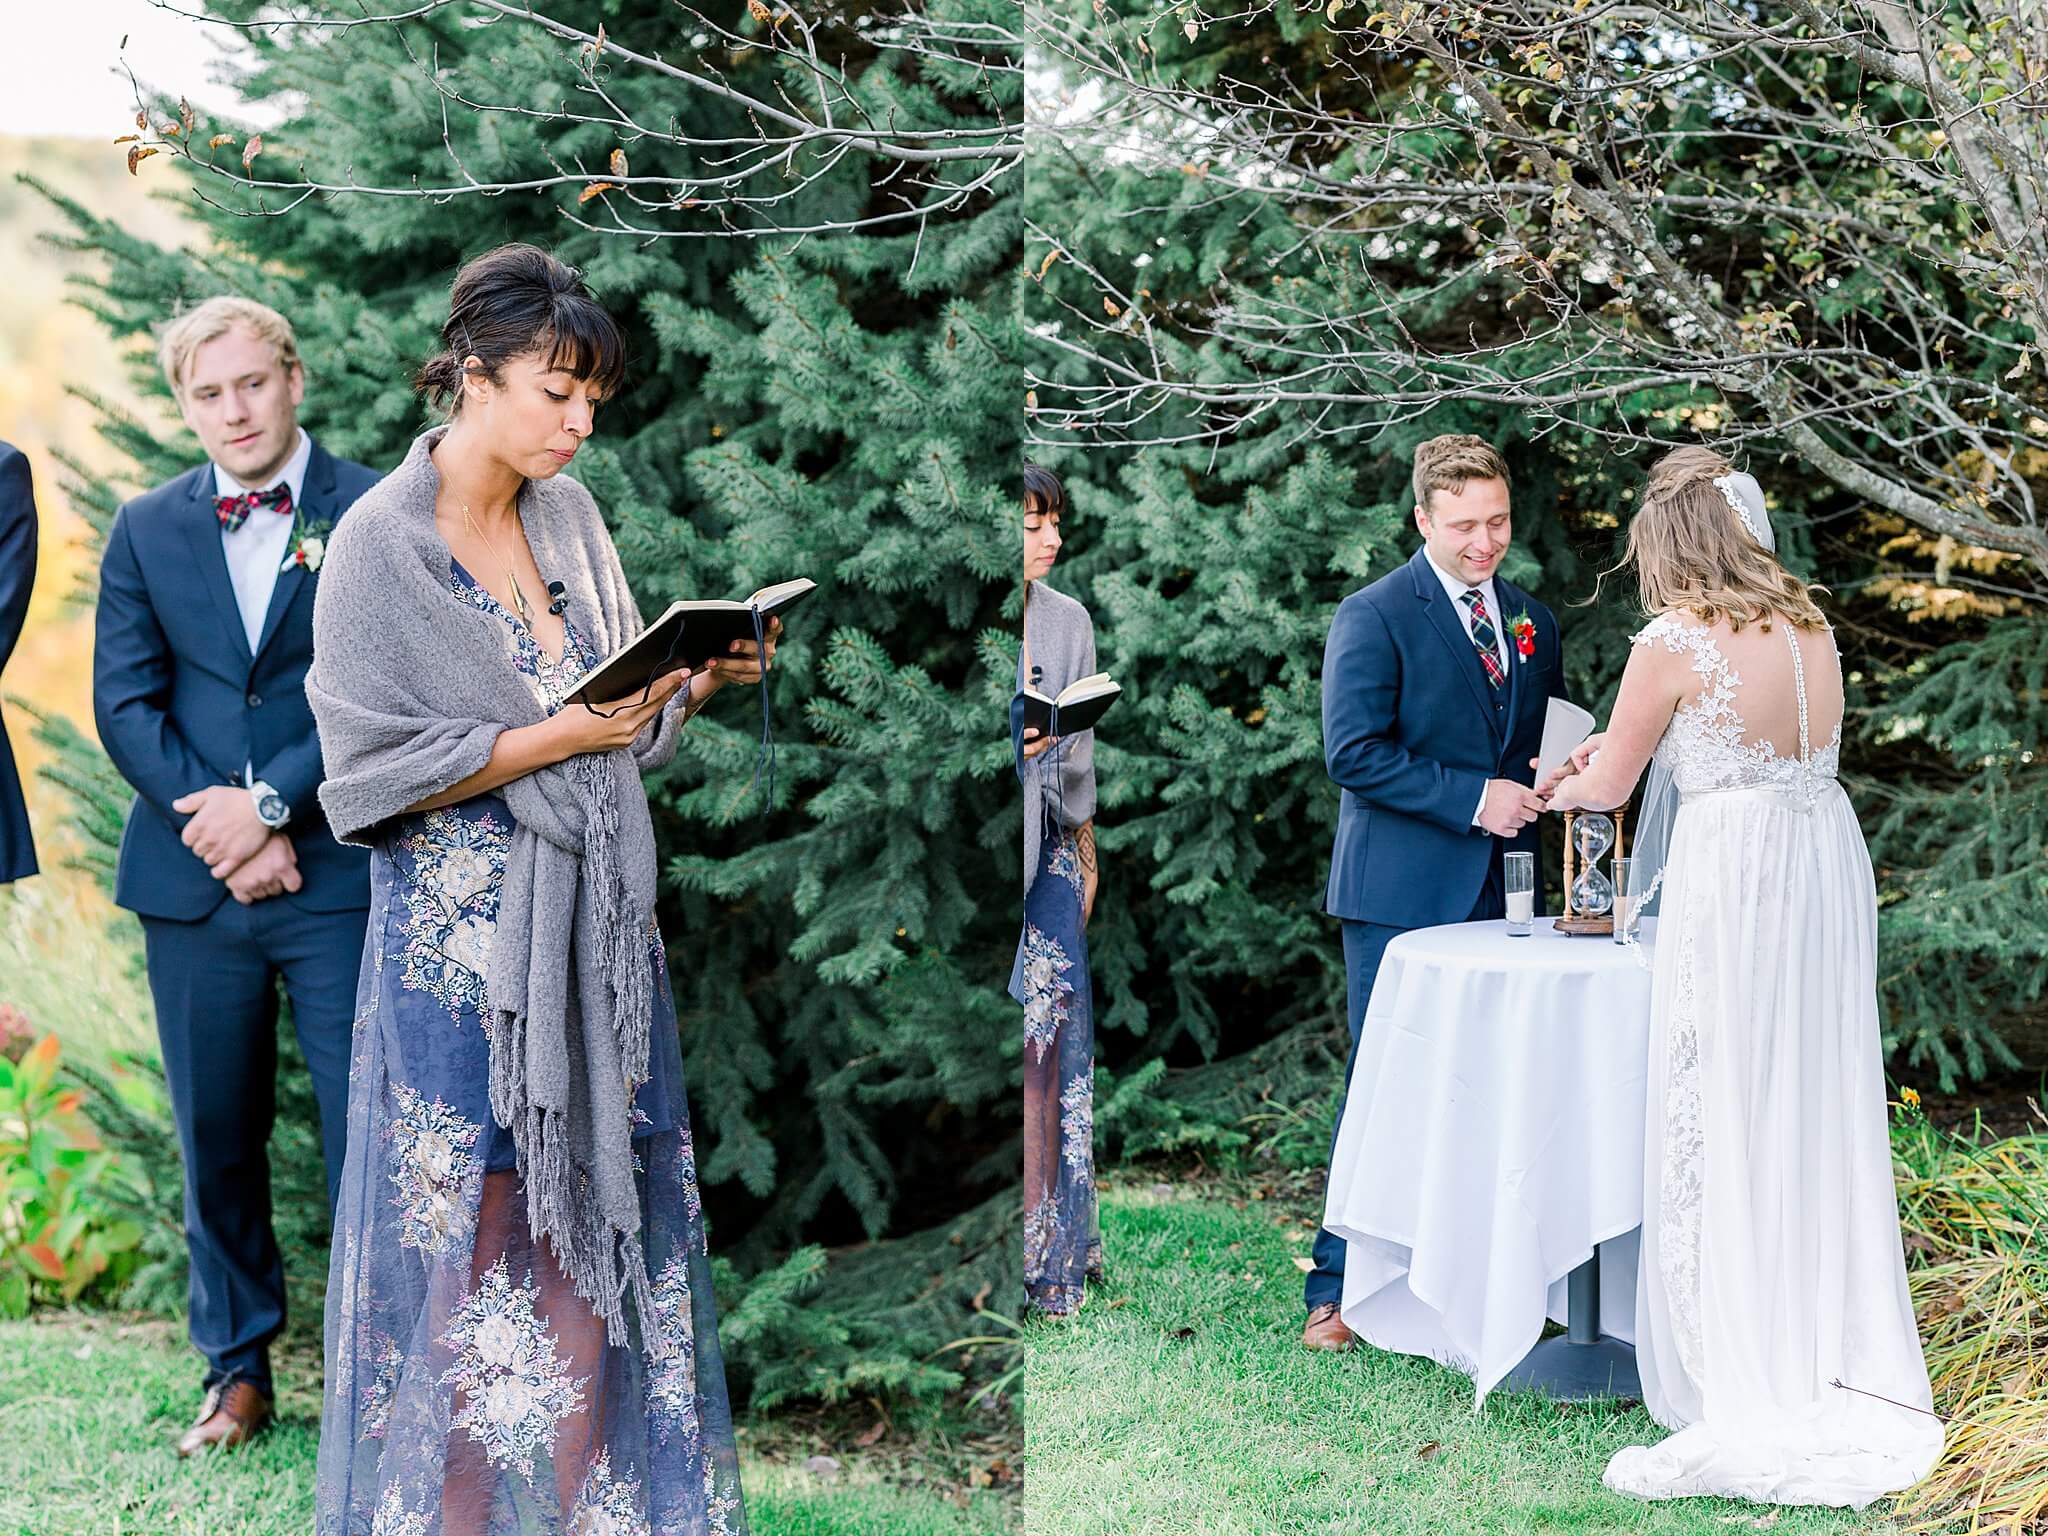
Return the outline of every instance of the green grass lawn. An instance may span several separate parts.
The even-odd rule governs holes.
[[[1300,1270],[1293,1260],[1308,1254],[1314,1194],[1306,1181],[1262,1201],[1253,1187],[1124,1180],[1105,1189],[1101,1213],[1110,1273],[1074,1320],[1034,1322],[1028,1337],[1024,1404],[1027,1463],[1026,1536],[1093,1536],[1169,1532],[1176,1536],[1461,1536],[1532,1532],[1715,1533],[1755,1529],[1792,1533],[1891,1531],[1879,1505],[1859,1515],[1700,1500],[1647,1505],[1608,1493],[1598,1479],[1611,1451],[1663,1435],[1641,1408],[1571,1407],[1496,1393],[1475,1416],[1469,1379],[1430,1362],[1361,1347],[1341,1356],[1301,1349]]]
[[[182,1463],[171,1446],[197,1408],[198,1363],[175,1324],[61,1316],[0,1325],[0,1444],[7,1446],[8,1472],[0,1481],[0,1536],[309,1536],[320,1401],[309,1371],[281,1369],[280,1423],[249,1446],[229,1455]],[[1017,1528],[1016,1498],[947,1486],[882,1439],[871,1452],[849,1451],[832,1442],[810,1443],[785,1423],[743,1429],[743,1475],[753,1536],[991,1536]],[[843,1467],[824,1478],[803,1468],[805,1458],[828,1451]]]

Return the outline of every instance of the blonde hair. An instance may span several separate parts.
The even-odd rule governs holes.
[[[1733,630],[1781,617],[1802,630],[1825,627],[1825,618],[1811,594],[1815,590],[1789,572],[1746,528],[1713,481],[1733,472],[1727,459],[1705,446],[1686,446],[1668,452],[1652,465],[1639,508],[1630,522],[1623,559],[1600,579],[1633,566],[1644,610],[1651,614],[1685,609],[1711,625],[1725,619]]]
[[[275,349],[280,367],[288,373],[301,362],[292,325],[283,315],[261,303],[232,294],[211,297],[191,310],[174,318],[164,329],[159,340],[158,361],[175,397],[182,398],[185,374],[197,349],[234,329],[243,328]]]
[[[1443,490],[1457,495],[1470,480],[1496,479],[1508,484],[1507,468],[1500,454],[1481,438],[1470,434],[1446,434],[1422,442],[1415,451],[1411,481],[1416,507],[1426,515],[1432,515],[1428,497],[1432,491]]]

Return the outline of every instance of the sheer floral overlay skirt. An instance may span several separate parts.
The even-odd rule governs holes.
[[[650,935],[649,964],[658,967],[654,1069],[635,1097],[642,1226],[656,1309],[618,1346],[530,1230],[509,1134],[490,1119],[480,961],[493,920],[509,816],[490,798],[408,820],[372,859],[372,917],[358,997],[346,1157],[327,1296],[325,1397],[317,1475],[316,1530],[326,1536],[738,1536],[745,1528],[672,1005],[658,936]]]
[[[1648,1499],[1716,1495],[1773,1503],[1860,1506],[1921,1479],[1942,1446],[1907,1285],[1893,1183],[1875,989],[1876,890],[1861,833],[1847,798],[1832,784],[1815,800],[1762,788],[1691,795],[1678,815],[1669,854],[1655,959],[1637,1346],[1648,1412],[1675,1434],[1655,1445],[1622,1450],[1603,1478],[1616,1491]]]
[[[1080,1306],[1087,1278],[1101,1276],[1103,1259],[1096,1219],[1092,1127],[1093,1059],[1092,1008],[1078,844],[1070,830],[1042,843],[1040,869],[1026,898],[1025,920],[1010,990],[1024,1011],[1024,1270],[1028,1304],[1041,1311],[1066,1315]]]

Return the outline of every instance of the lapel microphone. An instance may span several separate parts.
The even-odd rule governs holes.
[[[561,580],[547,582],[547,592],[551,599],[547,610],[551,615],[560,616],[569,604],[565,585]]]

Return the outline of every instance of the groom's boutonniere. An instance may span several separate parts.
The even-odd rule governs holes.
[[[281,574],[296,567],[304,567],[310,573],[317,573],[323,560],[326,540],[333,527],[332,522],[310,523],[301,514],[296,516],[286,556],[279,568]]]
[[[1509,628],[1513,637],[1519,661],[1524,662],[1534,654],[1536,629],[1533,620],[1526,609],[1510,620]]]

